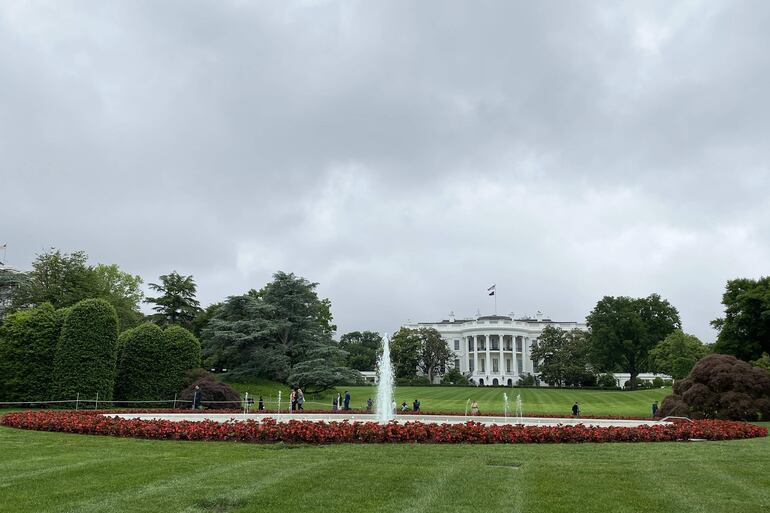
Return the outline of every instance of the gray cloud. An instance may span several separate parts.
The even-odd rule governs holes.
[[[395,330],[402,322],[489,311],[493,306],[483,291],[492,283],[498,284],[500,310],[526,314],[541,309],[559,319],[582,319],[602,295],[661,293],[680,309],[686,329],[709,341],[714,338],[707,322],[720,314],[721,293],[727,278],[767,274],[770,224],[768,153],[770,72],[765,59],[770,8],[762,2],[647,2],[643,4],[538,2],[264,2],[115,2],[6,3],[0,9],[0,241],[8,241],[10,263],[23,268],[44,248],[86,249],[94,261],[114,262],[150,281],[172,269],[195,275],[204,304],[264,284],[277,269],[290,270],[319,282],[341,329]]]

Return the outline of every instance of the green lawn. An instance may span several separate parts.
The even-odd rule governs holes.
[[[449,411],[463,413],[468,399],[477,400],[482,412],[503,412],[503,392],[508,394],[511,408],[514,408],[517,394],[521,395],[524,413],[529,414],[569,414],[573,402],[578,401],[584,414],[589,415],[651,416],[651,403],[656,400],[660,401],[672,392],[670,388],[633,391],[615,391],[537,388],[457,387],[434,387],[397,387],[395,396],[399,405],[405,400],[410,407],[415,399],[420,399],[423,411]],[[290,391],[286,386],[270,382],[262,382],[255,384],[229,383],[236,389],[256,397],[261,395],[275,406],[278,390],[282,391],[283,408],[287,408],[287,401]],[[376,390],[373,386],[348,387],[351,394],[351,408],[364,408],[369,397],[375,400]],[[316,396],[307,396],[308,403],[304,408],[331,410],[332,390]],[[344,393],[344,387],[337,390]]]
[[[0,429],[0,512],[203,512],[495,512],[502,511],[573,512],[762,512],[770,510],[770,439],[699,443],[532,445],[520,446],[418,445],[263,446],[221,442],[154,441]]]

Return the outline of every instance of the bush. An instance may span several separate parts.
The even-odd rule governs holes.
[[[432,385],[426,376],[415,376],[413,377],[402,377],[396,378],[396,385],[401,386],[421,386]]]
[[[442,385],[469,385],[470,382],[467,376],[463,374],[460,370],[453,368],[447,371],[442,377],[441,382]]]
[[[600,388],[608,389],[612,389],[617,388],[617,382],[613,374],[609,373],[598,375],[597,384]]]
[[[517,385],[520,386],[535,386],[536,382],[535,378],[532,374],[528,374],[524,376],[523,376],[517,381]]]
[[[201,362],[201,345],[197,338],[188,330],[180,326],[171,325],[164,330],[164,335],[167,345],[167,352],[166,359],[168,367],[168,380],[164,387],[167,398],[182,391],[189,384],[186,374],[192,369],[200,368]]]
[[[79,393],[81,398],[91,398],[97,395],[104,400],[112,399],[115,377],[117,350],[117,337],[118,323],[115,309],[104,299],[86,299],[73,306],[65,316],[57,351],[54,359],[52,388],[56,397],[60,399],[74,399]]]
[[[206,378],[201,378],[193,383],[182,391],[180,395],[180,400],[189,402],[191,406],[196,385],[200,387],[202,405],[213,409],[234,408],[241,408],[241,398],[239,393],[227,384]]]
[[[155,324],[146,323],[134,328],[127,330],[121,334],[120,339],[121,345],[116,382],[115,395],[120,400],[134,400],[138,401],[164,399],[169,399],[164,385],[167,380],[168,366],[165,349],[166,343],[163,330]]]
[[[673,394],[665,398],[659,411],[660,416],[689,416],[696,419],[711,418],[753,421],[761,419],[770,419],[770,373],[731,356],[716,354],[712,354],[700,360],[685,379],[679,381],[674,385]]]
[[[46,303],[38,307],[17,312],[6,317],[0,327],[0,386],[0,401],[42,401],[51,398],[51,376],[53,368],[53,361],[56,350],[61,324],[52,304]]]

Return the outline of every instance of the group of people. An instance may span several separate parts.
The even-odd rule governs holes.
[[[296,388],[292,387],[290,398],[291,410],[292,412],[305,409],[303,407],[305,400],[303,391],[298,387]]]
[[[412,411],[417,412],[421,411],[420,410],[420,401],[417,399],[415,399],[412,405]],[[405,412],[410,411],[408,404],[404,401],[401,406],[401,412]]]
[[[350,409],[350,401],[351,397],[349,391],[346,390],[343,395],[339,393],[333,398],[332,405],[332,411],[344,410],[346,411]],[[371,402],[371,399],[368,400]]]

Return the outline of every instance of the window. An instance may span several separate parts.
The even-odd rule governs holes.
[[[460,341],[459,339],[455,339],[454,342],[454,349],[455,351],[459,351],[460,349]]]
[[[470,358],[469,359],[469,372],[471,372],[471,374],[474,370],[474,358],[472,357]]]
[[[507,358],[506,361],[506,371],[507,373],[511,373],[512,371],[512,363],[510,358]]]
[[[517,368],[518,374],[522,374],[523,372],[523,360],[521,357],[517,357]]]
[[[498,373],[499,371],[499,363],[497,358],[493,358],[492,361],[492,369],[493,373]]]
[[[522,337],[516,337],[516,351],[518,352],[522,352],[523,350],[523,346]]]
[[[479,363],[479,368],[482,373],[486,372],[485,369],[485,360],[486,359],[482,358]]]
[[[499,350],[499,343],[498,339],[494,338],[496,339],[491,339],[491,349],[494,350]]]
[[[459,370],[460,368],[460,360],[459,358],[455,358],[454,363],[454,368]]]
[[[472,337],[469,337],[468,340],[468,350],[470,351],[474,351],[474,341]]]

